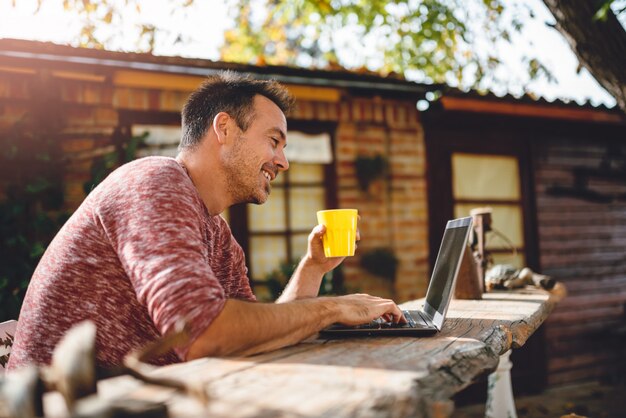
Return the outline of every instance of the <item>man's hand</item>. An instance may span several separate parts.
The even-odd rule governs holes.
[[[373,296],[366,294],[353,294],[334,298],[341,313],[336,321],[345,325],[361,325],[382,317],[386,321],[390,322],[403,323],[407,322],[398,306],[391,300]]]
[[[355,294],[346,296],[313,298],[278,304],[245,302],[233,299],[227,299],[221,312],[208,327],[190,346],[185,360],[208,356],[250,355],[280,348],[297,343],[317,333],[322,329],[335,323],[341,323],[347,325],[360,325],[381,317],[388,321],[406,322],[399,308],[393,301],[364,294]]]
[[[317,225],[308,236],[308,247],[304,262],[310,266],[319,270],[322,275],[332,270],[342,263],[345,257],[331,257],[329,258],[325,256],[323,245],[323,236],[326,231],[326,227],[323,225]],[[360,237],[360,233],[357,228],[356,240],[358,244]]]
[[[346,257],[326,257],[324,253],[323,244],[323,236],[326,231],[326,227],[322,225],[317,225],[309,235],[307,253],[301,261],[288,284],[283,293],[277,301],[281,303],[306,298],[316,297],[318,294],[322,278],[325,274],[338,266]],[[356,241],[360,241],[360,233],[357,228],[356,237]]]

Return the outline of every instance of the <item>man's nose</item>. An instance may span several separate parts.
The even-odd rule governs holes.
[[[279,149],[275,156],[274,161],[274,165],[275,163],[278,167],[279,171],[284,171],[288,170],[289,166],[289,163],[283,149]]]

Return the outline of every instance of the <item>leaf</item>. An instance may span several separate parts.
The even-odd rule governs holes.
[[[104,17],[103,16],[103,21],[108,24],[109,24],[112,22],[113,18],[113,10],[111,9],[110,8]]]
[[[611,11],[611,3],[613,3],[613,0],[604,0],[604,2],[596,12],[591,20],[596,21],[606,21],[608,15]]]
[[[41,257],[45,251],[45,247],[44,246],[41,242],[36,242],[31,249],[30,255],[31,259],[36,260],[38,261]]]
[[[35,194],[40,193],[48,188],[51,184],[49,180],[45,178],[37,178],[34,182],[27,185],[25,191],[30,194]]]

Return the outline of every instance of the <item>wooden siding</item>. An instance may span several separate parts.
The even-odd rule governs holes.
[[[577,141],[566,138],[552,138],[536,142],[534,149],[538,229],[540,245],[540,262],[544,273],[552,275],[566,284],[569,293],[549,319],[546,326],[549,384],[565,384],[573,381],[622,376],[626,368],[625,345],[626,317],[625,313],[626,297],[626,200],[624,193],[626,177],[619,178],[625,167],[626,146],[592,138]],[[614,201],[596,202],[576,196],[573,190],[569,193],[554,193],[559,189],[563,190],[572,189],[575,179],[574,172],[582,168],[596,170],[611,159],[610,173],[618,174],[617,178],[588,178],[586,188]]]
[[[524,348],[514,351],[513,374],[517,391],[537,387],[537,381],[520,381],[520,372],[541,379],[540,369],[545,368],[546,383],[551,386],[595,379],[615,378],[623,379],[626,367],[626,124],[585,120],[576,121],[504,115],[492,113],[445,111],[435,109],[423,115],[429,166],[438,168],[429,170],[429,220],[431,227],[438,222],[439,212],[448,215],[452,209],[449,169],[443,165],[452,151],[508,153],[518,149],[527,161],[528,171],[521,176],[526,184],[523,193],[529,200],[525,229],[528,233],[527,246],[535,253],[528,259],[529,266],[564,283],[569,295],[559,304],[546,323]]]

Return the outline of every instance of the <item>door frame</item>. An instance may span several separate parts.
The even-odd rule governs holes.
[[[518,158],[523,222],[523,230],[526,264],[534,271],[541,271],[540,261],[532,157],[532,138],[538,126],[524,119],[492,114],[448,112],[434,110],[423,117],[424,124],[426,152],[426,169],[429,223],[429,260],[431,270],[435,261],[442,233],[448,220],[454,217],[452,182],[452,153],[459,153],[512,156]],[[512,376],[517,393],[537,393],[545,389],[547,382],[547,366],[545,333],[541,326],[522,348],[514,350],[511,358],[514,365]]]

